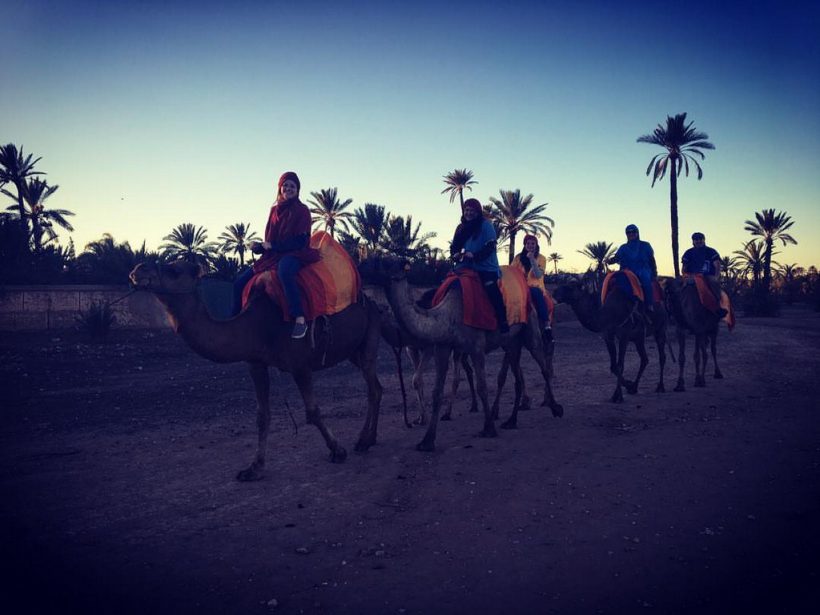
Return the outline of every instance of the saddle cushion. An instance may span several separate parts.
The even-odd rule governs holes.
[[[465,325],[485,330],[497,330],[497,320],[493,309],[479,276],[474,270],[463,268],[449,274],[436,291],[432,301],[433,308],[442,301],[454,283],[459,283],[461,287],[464,307],[463,321]],[[508,324],[512,325],[527,322],[530,305],[529,288],[521,271],[509,266],[501,266],[502,277],[499,284],[506,308]]]
[[[601,305],[605,302],[608,292],[613,288],[617,288],[623,292],[628,296],[635,297],[640,301],[644,301],[644,295],[639,278],[631,271],[627,269],[623,269],[619,271],[609,272],[604,279],[601,290]],[[658,297],[652,297],[657,300]]]
[[[689,279],[693,279],[698,293],[698,297],[703,307],[713,313],[717,313],[719,308],[725,309],[727,313],[722,319],[727,325],[730,331],[735,327],[735,317],[733,308],[730,300],[727,294],[721,289],[719,302],[711,287],[703,274],[684,274],[684,280]]]
[[[338,313],[356,301],[361,288],[360,276],[353,260],[339,243],[323,230],[313,234],[310,239],[310,246],[320,251],[320,258],[317,262],[303,266],[297,274],[297,283],[300,289],[302,304],[306,320],[313,320],[319,316]],[[253,293],[263,292],[282,309],[285,320],[291,320],[282,286],[278,278],[277,271],[274,269],[255,274],[244,288],[242,302],[244,309]]]

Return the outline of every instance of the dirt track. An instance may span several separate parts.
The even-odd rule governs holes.
[[[330,464],[316,428],[306,426],[297,391],[286,375],[277,376],[267,480],[238,484],[233,475],[250,461],[255,443],[255,411],[250,382],[243,365],[216,365],[196,356],[171,334],[121,334],[105,346],[85,346],[69,335],[4,335],[0,347],[4,415],[0,469],[4,596],[24,612],[71,612],[424,613],[587,613],[768,611],[789,613],[813,611],[820,597],[820,422],[818,418],[820,314],[792,308],[780,319],[741,319],[736,332],[719,337],[724,381],[708,380],[706,389],[693,389],[690,368],[687,392],[656,394],[656,351],[638,394],[617,407],[607,401],[613,389],[602,342],[562,311],[557,331],[555,394],[566,409],[561,420],[539,407],[521,414],[518,429],[491,440],[477,438],[480,418],[467,414],[466,386],[455,410],[455,421],[440,425],[436,454],[415,452],[422,430],[403,428],[393,355],[384,347],[381,377],[386,389],[377,447],[340,465]],[[356,372],[346,365],[323,373],[318,392],[327,421],[350,452],[364,418],[364,384]],[[536,371],[528,360],[525,373],[532,393],[540,395]],[[667,365],[667,391],[674,387],[677,365]],[[298,424],[298,434],[284,408],[286,400]],[[501,357],[495,353],[489,363],[492,374]]]

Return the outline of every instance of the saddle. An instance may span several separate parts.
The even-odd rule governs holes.
[[[463,268],[448,274],[436,291],[432,301],[433,308],[441,302],[454,284],[460,284],[464,304],[463,321],[465,325],[484,330],[494,330],[498,327],[494,311],[477,273],[473,269]],[[507,321],[510,326],[527,322],[530,306],[529,288],[523,274],[517,268],[501,266],[502,276],[499,283],[507,313]]]
[[[735,320],[734,311],[730,300],[727,294],[721,288],[720,293],[720,300],[716,297],[709,283],[703,274],[684,274],[683,277],[684,284],[693,282],[696,288],[701,305],[706,309],[715,314],[722,308],[727,313],[720,319],[727,323],[729,330],[733,329],[735,325]]]
[[[300,291],[305,318],[309,321],[323,315],[332,315],[346,308],[356,301],[361,289],[361,280],[357,269],[352,259],[340,244],[329,234],[319,230],[310,237],[310,246],[320,251],[320,258],[317,262],[303,266],[297,274],[297,281]],[[243,309],[253,295],[261,292],[266,294],[282,311],[286,322],[291,320],[282,286],[275,269],[255,274],[244,288],[242,298]]]
[[[601,305],[605,302],[608,292],[613,288],[617,288],[629,296],[633,297],[642,302],[644,301],[644,293],[639,278],[631,271],[627,269],[620,269],[622,270],[607,273],[602,284],[601,293]],[[663,293],[656,279],[652,281],[653,295],[653,303],[658,303],[663,301]]]

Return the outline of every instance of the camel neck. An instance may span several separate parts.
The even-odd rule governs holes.
[[[418,306],[411,295],[408,282],[405,279],[391,282],[387,292],[388,301],[398,321],[410,335],[428,343],[440,343],[451,340],[454,326],[452,314],[454,306],[450,305],[455,299],[456,293],[451,290],[445,297],[443,302],[434,310],[426,310]],[[457,316],[461,317],[460,303]]]
[[[600,323],[600,306],[596,296],[582,291],[578,291],[575,296],[571,304],[573,310],[580,323],[589,330],[595,332],[600,332],[601,328]]]

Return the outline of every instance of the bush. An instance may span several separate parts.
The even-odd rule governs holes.
[[[86,310],[80,311],[76,318],[78,329],[89,337],[91,341],[104,342],[116,321],[116,319],[113,308],[108,302],[93,302]]]
[[[741,301],[741,306],[745,316],[778,316],[780,312],[780,304],[777,298],[774,294],[767,292],[762,288],[755,288],[743,295]]]

